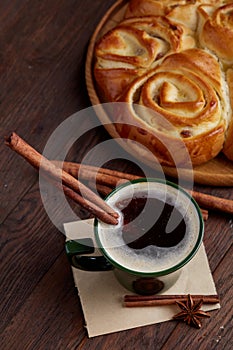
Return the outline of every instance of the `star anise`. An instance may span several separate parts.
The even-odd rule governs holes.
[[[200,318],[209,317],[210,317],[210,315],[202,310],[200,309],[203,303],[202,299],[198,300],[200,301],[194,302],[190,294],[188,294],[187,299],[187,300],[183,302],[179,301],[176,301],[176,304],[180,307],[182,311],[177,314],[172,318],[174,319],[183,321],[189,325],[191,325],[197,328],[200,328],[201,326]]]

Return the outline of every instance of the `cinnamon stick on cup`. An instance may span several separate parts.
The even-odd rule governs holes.
[[[58,184],[62,182],[66,187],[64,187],[66,194],[83,206],[86,200],[86,208],[93,213],[101,220],[109,224],[117,225],[118,221],[117,220],[118,214],[97,195],[88,188],[77,179],[63,170],[58,168],[50,161],[43,156],[27,143],[18,135],[14,131],[10,136],[5,138],[5,144],[20,155],[26,160],[34,167],[39,170],[40,169],[45,176],[51,178],[57,182]],[[73,194],[77,192],[81,193],[85,198]]]
[[[95,177],[96,184],[98,190],[98,184],[105,185],[112,189],[112,182],[117,182],[120,178],[123,180],[135,180],[141,177],[136,175],[120,172],[113,170],[104,168],[100,168],[83,164],[68,162],[64,162],[63,167],[67,172],[71,172],[76,177],[80,175],[78,171],[82,167],[83,171],[81,172],[81,178],[86,180],[90,180],[86,175],[85,168],[94,173],[92,174],[97,174],[98,172],[102,175],[106,174],[112,178],[110,182],[108,177],[102,177],[101,183],[98,176]],[[231,214],[233,214],[233,200],[226,199],[195,191],[185,190],[190,193],[200,206],[206,209],[210,209]],[[207,214],[205,211],[204,213],[205,217]]]

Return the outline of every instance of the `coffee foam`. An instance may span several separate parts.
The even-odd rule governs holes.
[[[102,246],[105,250],[108,256],[119,264],[128,269],[133,271],[151,273],[165,270],[180,263],[184,258],[190,254],[197,240],[199,232],[200,226],[198,213],[190,198],[180,191],[175,188],[163,183],[151,182],[140,182],[132,185],[121,188],[119,191],[115,192],[113,196],[108,199],[108,204],[116,210],[120,215],[119,223],[115,226],[110,226],[103,223],[99,223],[99,236]],[[128,247],[125,243],[122,237],[122,233],[121,229],[123,220],[121,213],[114,203],[134,197],[153,197],[176,207],[185,219],[186,227],[186,234],[182,241],[175,246],[167,248],[154,246],[149,246],[140,250],[136,250]]]

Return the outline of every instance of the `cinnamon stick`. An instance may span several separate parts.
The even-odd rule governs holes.
[[[208,220],[208,210],[207,210],[200,208],[201,213],[204,221]]]
[[[125,295],[124,298],[124,306],[129,307],[136,307],[155,306],[159,306],[176,304],[176,301],[184,301],[188,298],[187,297],[186,295],[157,295],[149,296],[129,295]],[[192,299],[195,301],[203,300],[203,303],[210,304],[212,304],[219,303],[219,299],[218,295],[192,295]]]
[[[219,211],[224,212],[229,214],[233,214],[233,200],[230,200],[218,197],[203,193],[200,192],[187,190],[193,197],[196,200],[199,205],[205,207],[205,208]]]
[[[113,217],[111,216],[103,210],[93,203],[88,200],[83,198],[82,196],[75,192],[67,186],[63,185],[62,186],[60,182],[54,182],[54,186],[55,186],[59,189],[64,192],[64,194],[75,202],[82,206],[84,208],[91,214],[98,218],[102,221],[108,224],[113,224]]]
[[[118,171],[116,170],[105,168],[100,168],[98,167],[85,164],[70,162],[63,162],[55,160],[51,162],[60,167],[61,167],[66,171],[74,176],[78,175],[80,169],[82,169],[86,174],[86,171],[94,172],[95,174],[98,173],[108,175],[111,177],[120,179],[121,181],[122,179],[129,180],[133,180],[141,178],[141,176],[136,175]]]
[[[88,185],[89,187],[93,189],[96,189],[98,192],[104,196],[107,196],[111,191],[112,193],[113,188],[108,187],[110,186],[102,185],[97,183],[95,184],[94,182],[90,181],[89,180]]]
[[[88,183],[89,187],[93,189],[97,189],[98,192],[104,196],[106,196],[114,189],[108,186],[99,184],[100,183],[95,183],[91,181],[89,182]],[[201,208],[200,209],[201,213],[204,221],[207,221],[209,215],[208,210]]]
[[[53,164],[57,165],[68,173],[72,175],[77,178],[82,179],[89,181],[95,182],[102,185],[106,185],[113,188],[123,183],[128,181],[129,180],[122,177],[119,177],[124,174],[124,173],[96,167],[84,164],[75,163],[69,162],[53,161]],[[133,175],[129,175],[130,179],[132,179]]]
[[[88,184],[90,188],[95,189],[97,189],[98,192],[104,196],[106,196],[114,189],[107,186],[96,183],[90,182]],[[207,221],[208,219],[209,214],[208,210],[201,208],[200,209],[201,213],[204,221]]]
[[[110,206],[83,184],[78,180],[71,175],[60,169],[47,159],[38,152],[21,138],[20,136],[13,132],[9,137],[5,138],[5,144],[20,155],[26,160],[34,167],[39,170],[39,169],[47,176],[58,181],[62,180],[62,183],[71,188],[75,192],[83,193],[81,194],[89,201],[87,205],[92,207],[91,203],[94,203],[94,206],[98,206],[103,211],[105,211],[108,216],[108,224],[110,220],[112,224],[117,224],[117,219],[118,215]],[[68,190],[67,194],[71,192]]]
[[[229,214],[233,214],[233,200],[230,200],[218,197],[203,193],[189,190],[185,190],[190,193],[200,206],[206,209],[216,210],[222,212],[228,213]],[[107,174],[111,177],[115,178],[114,182],[118,180],[115,179],[120,177],[121,175],[123,180],[134,180],[140,178],[140,176],[135,175],[104,168],[99,168],[92,166],[86,165],[82,165],[83,169],[83,177],[85,177],[85,169],[91,169],[96,173],[98,170],[102,174]],[[77,163],[68,162],[64,162],[62,166],[66,168],[68,172],[69,167],[75,169],[79,169],[81,165]],[[104,185],[112,188],[112,184],[109,182],[107,177]],[[98,184],[98,177],[95,182]]]

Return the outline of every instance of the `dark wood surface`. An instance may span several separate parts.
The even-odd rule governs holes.
[[[0,307],[1,321],[1,331],[0,348],[5,349],[165,349],[233,349],[232,336],[232,244],[233,222],[229,215],[211,212],[206,225],[204,241],[213,275],[221,301],[221,309],[211,312],[211,318],[204,320],[202,329],[197,330],[180,323],[171,322],[143,327],[88,339],[84,324],[82,310],[74,284],[70,268],[64,252],[64,236],[50,221],[45,211],[41,200],[38,183],[38,175],[34,169],[4,145],[3,138],[14,130],[41,152],[51,134],[60,123],[72,114],[90,105],[86,89],[84,72],[85,56],[89,40],[98,22],[115,0],[0,0],[0,68],[1,82],[0,87],[1,181],[0,221],[1,243],[0,277],[1,299]],[[69,156],[69,160],[81,161],[88,150],[109,137],[104,129],[99,127],[75,144]],[[232,188],[216,188],[195,186],[205,192],[233,199]],[[112,166],[137,173],[138,169],[127,161],[117,160]],[[82,218],[89,217],[85,210],[80,210]]]

